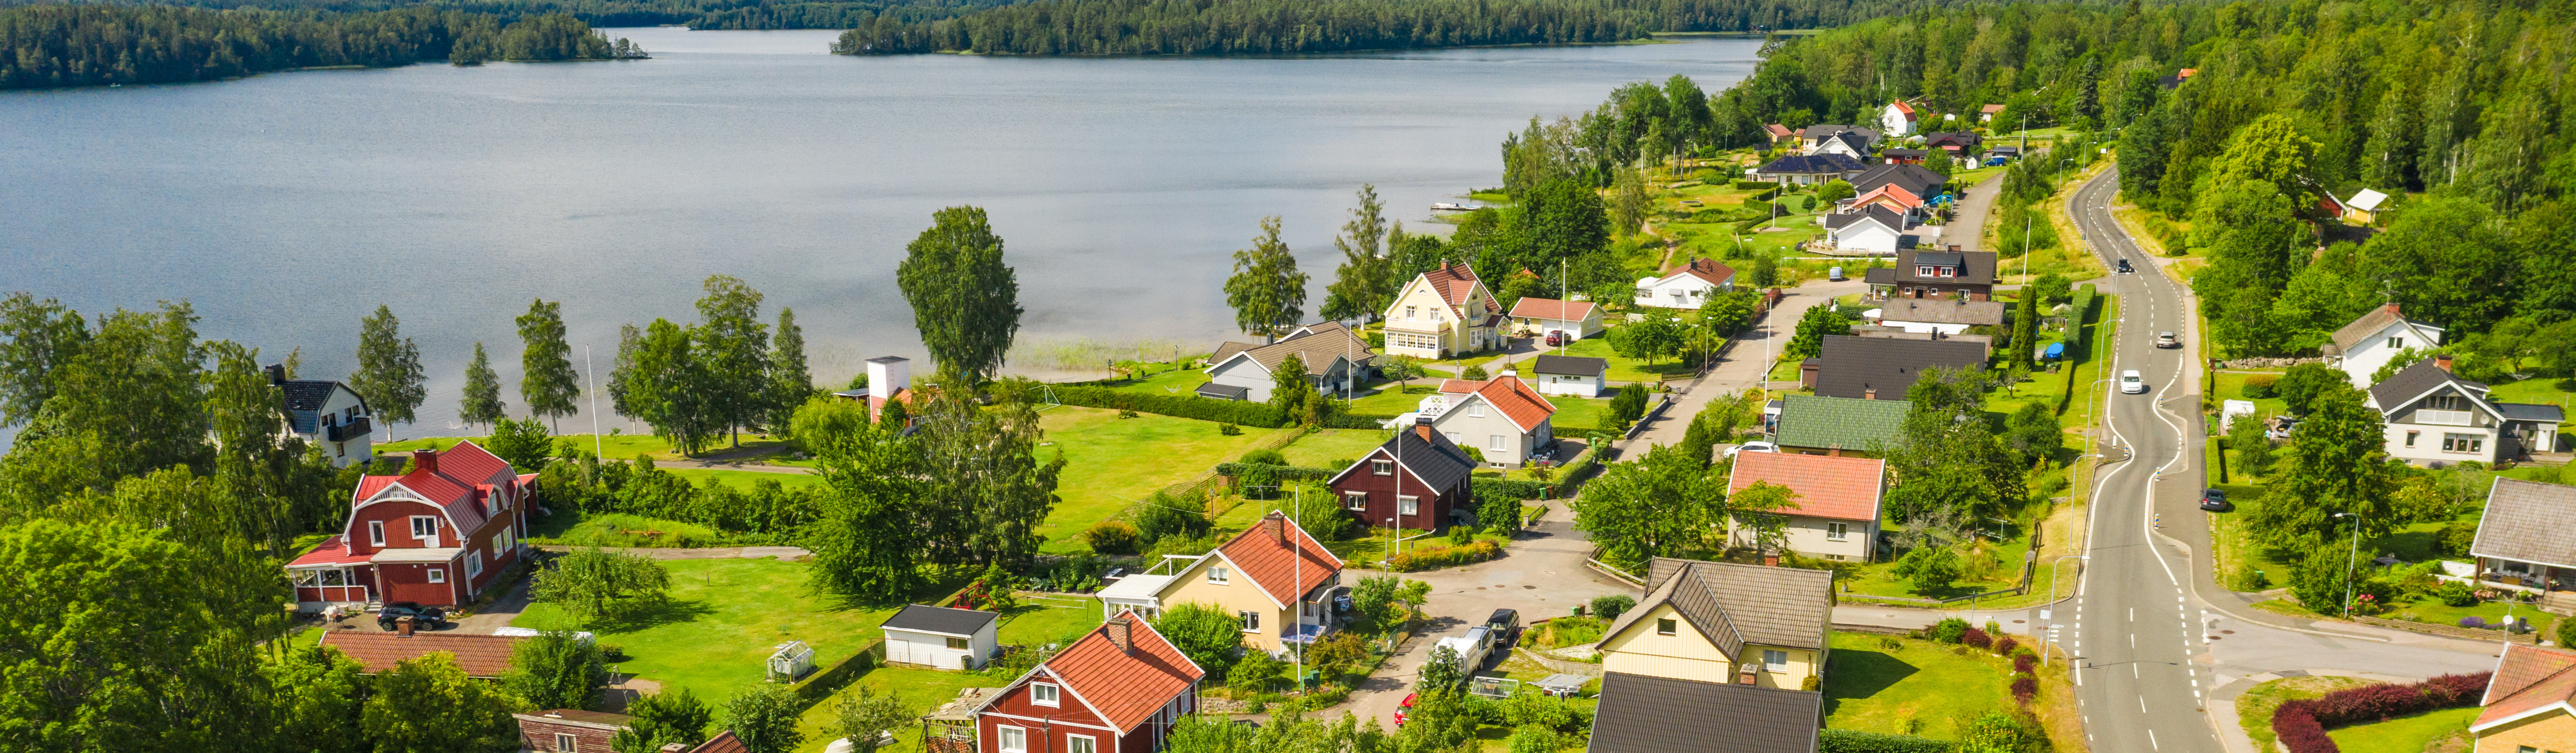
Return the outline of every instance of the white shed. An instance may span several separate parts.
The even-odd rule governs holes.
[[[1541,394],[1570,395],[1588,398],[1599,396],[1606,386],[1605,380],[1607,365],[1606,359],[1585,357],[1542,355],[1534,358],[1532,382]]]
[[[999,650],[997,635],[998,613],[915,604],[909,605],[883,623],[888,663],[948,670],[974,670],[983,668]]]

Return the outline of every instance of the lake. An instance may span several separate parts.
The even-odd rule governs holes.
[[[1278,215],[1312,285],[1310,319],[1340,257],[1331,242],[1362,183],[1371,183],[1409,230],[1428,226],[1428,204],[1500,182],[1499,141],[1537,115],[1552,119],[1596,106],[1616,84],[1688,74],[1712,93],[1751,73],[1759,39],[1700,39],[1666,44],[1457,50],[1285,58],[998,58],[943,55],[855,58],[824,53],[836,32],[609,29],[652,50],[655,60],[294,72],[205,84],[0,93],[0,291],[28,290],[92,313],[186,298],[202,316],[201,334],[253,345],[271,362],[300,346],[308,378],[348,373],[359,318],[388,303],[419,346],[431,377],[429,401],[404,435],[452,433],[464,365],[478,340],[490,350],[516,414],[517,317],[534,296],[561,301],[577,359],[588,344],[605,370],[620,322],[689,321],[704,277],[731,273],[767,294],[766,316],[795,307],[819,379],[843,381],[874,355],[924,357],[893,276],[905,246],[941,206],[986,207],[1020,279],[1024,344],[1088,340],[1203,352],[1235,334],[1220,286],[1264,216]]]

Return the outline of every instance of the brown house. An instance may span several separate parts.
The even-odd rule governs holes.
[[[610,742],[617,732],[631,724],[635,718],[628,715],[568,709],[553,709],[531,714],[512,714],[519,724],[523,750],[541,753],[603,753],[611,750]]]
[[[1996,280],[1996,254],[1988,252],[1929,251],[1900,250],[1893,267],[1868,270],[1866,276],[1872,299],[1907,298],[1911,299],[1964,297],[1972,301],[1987,301]]]
[[[1366,525],[1435,530],[1472,514],[1475,508],[1471,480],[1475,464],[1452,441],[1426,423],[1405,429],[1328,481],[1346,511]]]

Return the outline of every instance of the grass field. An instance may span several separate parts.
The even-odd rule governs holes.
[[[1882,645],[1883,636],[1853,633],[1837,633],[1831,638],[1832,656],[1823,686],[1827,728],[1896,734],[1910,734],[1945,740],[1957,740],[1960,732],[1953,724],[1956,718],[2012,703],[2006,679],[2011,664],[1991,654],[1970,649],[1964,656],[1953,652],[1954,646],[1927,641],[1893,638],[1901,648],[1891,650]]]
[[[2386,721],[2350,726],[2331,730],[2327,733],[2344,753],[2422,753],[2434,739],[2456,732],[2464,732],[2482,709],[2474,707],[2437,710],[2397,717]]]
[[[2276,736],[2270,728],[2270,719],[2281,704],[2291,700],[2313,699],[2335,690],[2373,684],[2369,681],[2356,678],[2327,676],[2306,676],[2267,681],[2247,690],[2236,699],[2235,706],[2241,727],[2255,742],[2258,750],[2275,750]]]
[[[1665,378],[1686,376],[1694,372],[1693,362],[1685,358],[1664,358],[1648,363],[1618,355],[1611,347],[1605,337],[1596,337],[1578,341],[1565,349],[1566,355],[1606,359],[1610,363],[1606,379],[1613,382],[1657,381]]]
[[[1150,414],[1123,420],[1112,410],[1065,406],[1040,413],[1045,445],[1036,449],[1041,459],[1050,459],[1060,449],[1068,463],[1058,483],[1059,502],[1038,533],[1048,539],[1043,550],[1050,553],[1081,553],[1089,550],[1079,535],[1090,526],[1113,516],[1157,490],[1199,476],[1218,463],[1232,461],[1270,432],[1299,429],[1248,429],[1235,437],[1219,434],[1218,423]]]
[[[1281,451],[1292,466],[1340,469],[1381,445],[1389,438],[1390,432],[1373,429],[1325,429],[1306,435]]]
[[[664,560],[670,576],[670,599],[662,605],[581,627],[551,604],[533,604],[511,624],[538,629],[577,628],[597,632],[601,643],[619,646],[629,658],[618,670],[662,683],[667,690],[685,686],[715,707],[741,689],[762,681],[765,661],[777,645],[790,640],[803,640],[815,650],[817,666],[829,666],[848,658],[877,637],[876,628],[894,609],[846,609],[808,585],[806,565],[770,559]]]
[[[819,753],[833,741],[826,732],[838,703],[861,686],[878,693],[896,695],[912,713],[924,713],[953,698],[964,688],[1004,686],[1015,678],[991,671],[969,673],[900,667],[877,667],[808,709],[799,722],[807,740],[797,748],[800,753]],[[1002,619],[997,636],[1004,645],[1036,646],[1061,642],[1100,623],[1101,617],[1097,600],[1050,597],[1032,598],[1024,608]],[[897,743],[884,751],[920,751],[918,725],[896,730]]]

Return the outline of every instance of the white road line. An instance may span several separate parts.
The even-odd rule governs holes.
[[[2153,734],[2152,729],[2147,730],[2150,740],[2152,749],[2160,750],[2160,744],[2158,744]]]
[[[2142,694],[2138,698],[2141,708],[2141,713],[2146,713],[2148,709]]]

